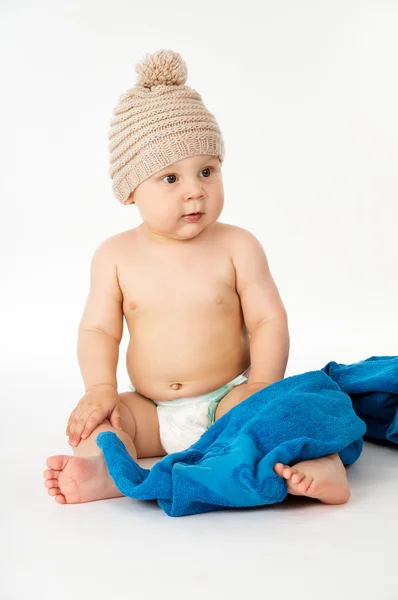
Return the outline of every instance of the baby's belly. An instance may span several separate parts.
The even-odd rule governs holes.
[[[188,321],[183,318],[165,323],[164,319],[141,319],[134,323],[134,327],[127,350],[126,365],[130,379],[137,392],[153,400],[166,401],[188,396],[195,396],[212,391],[222,386],[243,372],[250,364],[249,336],[242,320],[230,315],[223,317],[218,315],[217,319],[205,321],[192,319]]]

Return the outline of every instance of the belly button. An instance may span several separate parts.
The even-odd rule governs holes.
[[[183,385],[179,383],[175,383],[170,386],[170,387],[175,390],[177,390],[181,388],[182,386]]]

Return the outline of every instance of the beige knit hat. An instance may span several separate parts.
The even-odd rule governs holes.
[[[110,167],[109,174],[113,181],[112,188],[116,198],[122,203],[127,205],[129,196],[139,184],[152,175],[173,163],[193,155],[216,155],[223,162],[225,154],[224,143],[220,129],[214,117],[205,107],[199,93],[185,85],[187,78],[187,67],[180,55],[172,50],[160,50],[152,55],[146,55],[143,61],[135,66],[135,70],[138,74],[137,84],[119,97],[119,104],[114,108],[109,133]]]

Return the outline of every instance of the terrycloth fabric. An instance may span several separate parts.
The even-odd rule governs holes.
[[[284,479],[274,473],[273,467],[276,462],[291,464],[337,452],[345,465],[355,463],[361,453],[366,425],[354,412],[351,400],[327,374],[320,370],[290,377],[275,383],[254,394],[228,412],[205,432],[200,439],[187,450],[166,456],[149,470],[141,467],[131,458],[120,439],[112,432],[99,433],[96,443],[103,451],[109,472],[117,487],[124,495],[143,500],[156,500],[169,516],[180,516],[219,510],[230,507],[247,507],[282,502],[287,494],[287,485]]]
[[[363,361],[350,365],[339,364],[335,362],[328,363],[322,370],[338,384],[341,389],[351,397],[354,411],[367,424],[366,439],[384,440],[398,445],[398,356],[373,356]]]

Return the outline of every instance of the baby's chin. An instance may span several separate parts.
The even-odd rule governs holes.
[[[175,230],[164,234],[167,235],[177,240],[187,240],[196,238],[200,234],[209,228],[213,223],[213,221],[205,220],[204,215],[200,220],[196,222],[188,222],[183,220],[179,223]]]
[[[178,228],[177,232],[170,233],[170,237],[174,237],[174,239],[184,240],[188,240],[196,238],[196,237],[209,227],[207,225],[203,226],[203,225],[199,226],[199,224],[184,224],[183,226]]]
[[[149,228],[144,226],[145,229],[144,234],[146,238],[158,243],[165,244],[191,240],[195,238],[204,231],[208,227],[192,227],[192,225],[187,227],[187,224],[183,223],[178,226],[173,230],[162,230],[151,227]]]

